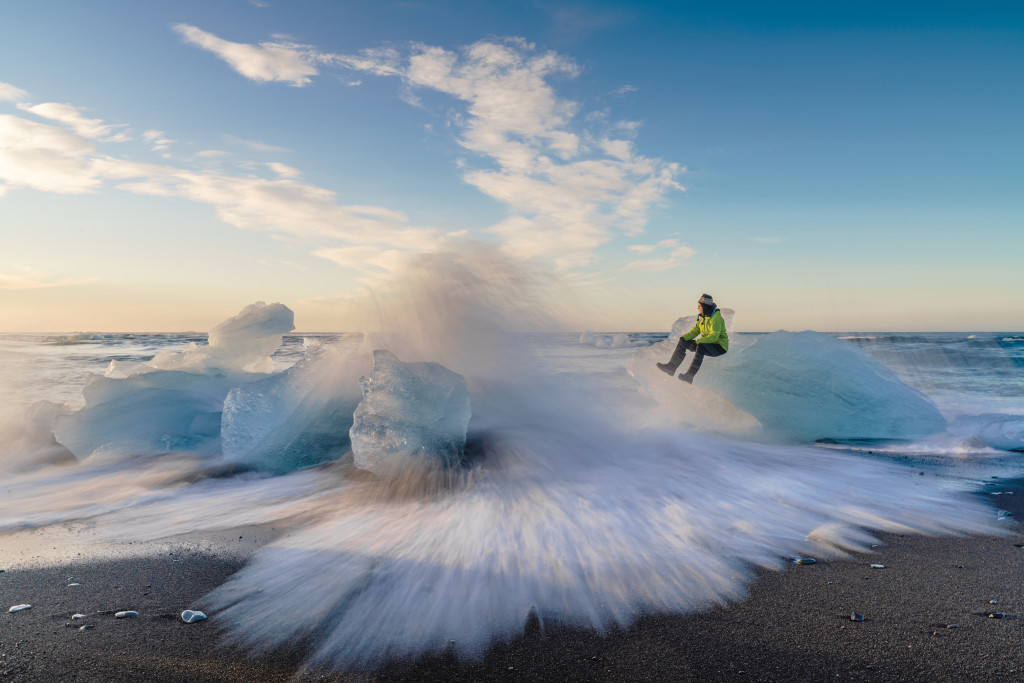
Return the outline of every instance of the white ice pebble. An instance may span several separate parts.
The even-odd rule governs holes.
[[[28,604],[18,604],[20,605],[15,605],[9,608],[9,613],[14,613],[24,611],[32,608],[32,605]]]
[[[373,354],[373,366],[369,376],[360,380],[363,396],[355,411],[350,433],[355,464],[361,468],[381,474],[394,471],[414,462],[452,466],[461,462],[466,442],[466,434],[471,413],[470,398],[464,378],[439,364],[430,362],[404,363],[388,350],[375,350]]]
[[[119,619],[130,618],[135,618],[139,616],[139,612],[132,610],[122,611],[116,612],[114,616]]]
[[[186,623],[195,623],[195,622],[207,619],[207,615],[201,611],[195,610],[184,610],[181,615],[181,619]]]
[[[333,347],[319,346],[307,347],[308,357],[286,371],[231,390],[226,397],[221,422],[222,448],[225,459],[263,471],[282,473],[336,459],[348,452],[350,445],[349,431],[353,423],[353,413],[361,397],[358,379],[370,363],[367,357],[353,353],[342,353]]]

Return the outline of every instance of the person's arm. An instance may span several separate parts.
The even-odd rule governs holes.
[[[712,326],[712,330],[710,334],[703,336],[696,341],[697,344],[714,343],[719,343],[722,334],[725,330],[724,319],[716,311],[711,320]]]
[[[694,326],[694,327],[686,333],[682,335],[681,339],[688,341],[692,339],[699,334],[699,320]]]

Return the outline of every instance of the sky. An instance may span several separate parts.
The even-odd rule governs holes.
[[[0,3],[0,332],[205,330],[255,301],[280,301],[294,310],[300,331],[354,331],[344,304],[380,290],[414,257],[479,241],[550,277],[566,330],[659,331],[693,311],[703,291],[736,312],[737,329],[1024,331],[1024,6],[1013,3],[893,3],[372,1],[64,2]]]

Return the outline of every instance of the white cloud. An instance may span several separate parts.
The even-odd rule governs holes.
[[[626,84],[614,90],[611,93],[613,96],[620,97],[633,92],[637,92],[638,88],[628,84]]]
[[[310,84],[312,77],[319,73],[314,63],[318,58],[318,54],[307,46],[290,43],[274,43],[268,42],[253,45],[228,41],[188,24],[177,24],[173,28],[186,42],[214,53],[226,62],[241,75],[259,82],[279,81],[300,87]]]
[[[580,69],[571,59],[553,52],[539,52],[522,38],[481,41],[456,52],[425,45],[414,45],[404,55],[393,50],[365,51],[353,56],[332,55],[329,63],[372,74],[400,76],[408,89],[431,89],[451,96],[465,104],[465,111],[451,116],[450,123],[459,133],[459,145],[494,162],[498,168],[474,168],[460,161],[466,181],[510,208],[511,216],[490,229],[504,239],[507,250],[522,258],[551,258],[562,267],[581,267],[593,261],[594,251],[620,231],[633,235],[643,231],[650,208],[662,201],[669,191],[682,188],[674,178],[684,171],[679,165],[636,154],[631,140],[592,135],[575,121],[580,105],[557,96],[551,80],[578,76]],[[633,135],[639,124],[627,122],[609,127]]]
[[[273,145],[257,140],[248,140],[229,134],[225,134],[224,138],[226,142],[242,146],[254,151],[261,152],[273,152],[278,153],[288,152],[292,151],[283,147]]]
[[[628,250],[646,255],[660,249],[673,249],[666,256],[658,258],[644,259],[631,262],[624,266],[623,270],[630,270],[648,272],[660,272],[680,266],[686,260],[697,254],[694,249],[685,245],[678,246],[678,240],[671,239],[660,242],[656,245],[631,245]]]
[[[155,130],[147,130],[142,135],[143,139],[150,143],[152,151],[160,151],[168,149],[175,141],[167,138],[165,133],[163,131]]]
[[[123,124],[117,125],[106,124],[100,119],[90,119],[83,116],[80,109],[71,105],[58,103],[46,103],[35,105],[19,103],[18,108],[44,118],[62,123],[69,126],[80,136],[92,139],[107,138],[103,141],[112,142],[121,142],[130,139],[126,134],[120,133],[112,137],[115,129],[124,127]]]
[[[222,221],[239,229],[261,231],[310,243],[334,242],[320,249],[363,247],[363,263],[385,262],[392,252],[432,251],[445,235],[440,229],[412,227],[404,214],[382,207],[339,204],[335,192],[299,181],[300,171],[284,164],[268,164],[280,177],[273,179],[185,169],[165,164],[140,163],[101,154],[89,140],[60,128],[11,115],[0,115],[0,194],[19,187],[59,193],[79,193],[97,190],[108,181],[116,181],[118,188],[135,194],[181,198],[211,206]],[[387,254],[374,258],[366,254]],[[344,260],[336,254],[334,261]]]
[[[269,162],[265,165],[281,178],[297,179],[302,177],[302,172],[295,168],[279,162]]]
[[[28,290],[79,285],[94,282],[96,278],[65,278],[55,279],[28,269],[18,269],[13,273],[6,273],[0,272],[0,290]]]
[[[0,101],[9,101],[18,102],[28,98],[28,93],[25,91],[10,84],[4,82],[0,82]]]
[[[0,115],[0,179],[11,188],[25,187],[50,192],[71,194],[89,192],[102,183],[101,167],[92,144],[74,134],[53,126],[10,115]]]

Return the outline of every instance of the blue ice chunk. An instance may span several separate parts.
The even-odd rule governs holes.
[[[358,467],[381,474],[392,472],[414,462],[453,467],[461,462],[465,448],[467,428],[471,413],[469,392],[463,377],[437,363],[427,362],[404,363],[388,350],[374,350],[373,366],[369,376],[361,379],[363,397],[355,411],[353,425],[350,431],[354,461]]]

